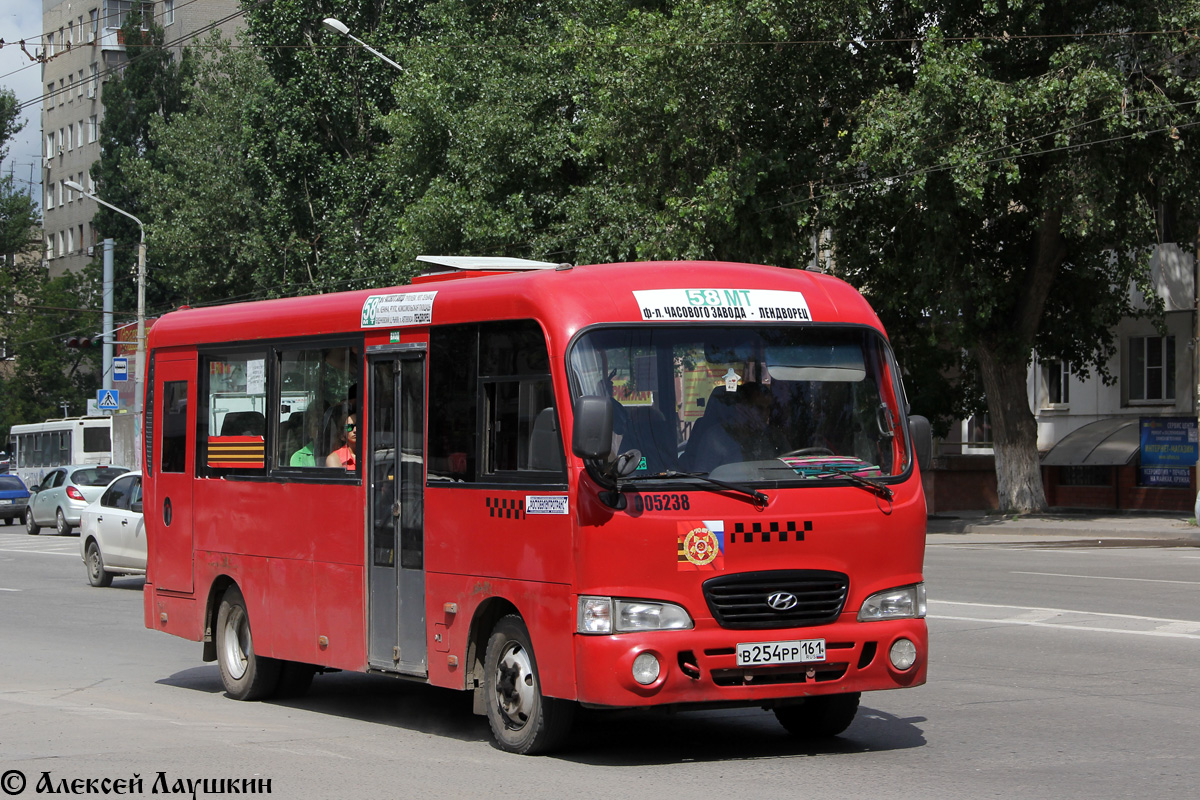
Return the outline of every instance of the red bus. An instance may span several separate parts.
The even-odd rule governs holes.
[[[861,692],[922,685],[928,660],[923,563],[926,512],[914,445],[929,436],[908,414],[900,374],[879,320],[859,293],[835,277],[806,271],[712,261],[565,266],[515,259],[425,258],[433,271],[401,287],[173,311],[150,332],[144,440],[145,510],[149,544],[145,624],[203,644],[204,661],[216,660],[228,695],[245,700],[301,694],[322,670],[369,671],[471,692],[502,749],[542,753],[564,742],[575,708],[762,706],[797,736],[836,736],[853,721]]]

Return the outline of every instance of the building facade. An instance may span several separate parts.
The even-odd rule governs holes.
[[[104,85],[133,54],[127,53],[119,30],[133,11],[140,10],[144,19],[152,19],[164,29],[166,46],[178,55],[184,47],[216,28],[231,38],[243,22],[237,0],[43,0],[43,45],[42,80],[44,95],[41,117],[43,148],[43,207],[44,255],[52,277],[82,269],[91,259],[98,241],[91,224],[97,204],[66,187],[66,181],[74,181],[94,191],[90,175],[91,166],[100,156],[99,130],[103,119],[102,93]]]
[[[1105,382],[1095,371],[1082,379],[1069,363],[1034,357],[1027,375],[1027,395],[1037,423],[1047,501],[1051,507],[1192,512],[1196,498],[1196,464],[1193,458],[1184,477],[1178,470],[1165,483],[1162,474],[1146,467],[1147,421],[1195,426],[1197,418],[1197,342],[1198,332],[1195,255],[1176,244],[1159,245],[1152,260],[1152,283],[1165,311],[1161,330],[1151,318],[1124,318],[1114,330],[1117,349],[1105,366],[1112,382]],[[990,431],[986,415],[980,415],[957,424],[940,444],[933,482],[937,490],[931,500],[931,511],[996,508],[996,495]],[[1139,292],[1130,289],[1135,305],[1146,308]]]

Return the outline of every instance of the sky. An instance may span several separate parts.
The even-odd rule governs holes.
[[[40,49],[42,28],[42,0],[3,0],[0,4],[0,38],[5,42],[0,51],[0,87],[12,90],[20,103],[39,98],[42,92],[41,67],[27,57],[17,43],[24,38],[31,53],[36,51],[34,44]],[[40,117],[40,102],[22,111],[25,127],[9,144],[7,157],[1,166],[3,174],[9,174],[10,168],[22,187],[31,177],[31,166],[40,165],[41,150]],[[35,166],[32,173],[34,181],[40,180],[40,170]],[[35,197],[40,198],[40,187],[35,187]]]

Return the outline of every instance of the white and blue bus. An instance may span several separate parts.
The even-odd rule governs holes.
[[[11,426],[9,438],[10,471],[16,474],[29,486],[39,483],[48,471],[58,466],[73,464],[111,464],[113,451],[112,418],[107,416],[54,419],[43,422]]]

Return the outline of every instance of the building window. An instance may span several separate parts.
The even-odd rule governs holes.
[[[66,232],[66,250],[67,254],[75,252],[75,245],[74,228],[68,228]]]
[[[1070,363],[1058,359],[1042,362],[1041,368],[1046,394],[1046,403],[1051,406],[1068,405],[1070,401],[1070,378],[1071,372]]]
[[[134,0],[105,0],[104,6],[105,28],[120,28],[126,21],[134,10],[141,9],[142,27],[144,31],[153,17],[153,2],[138,2]]]
[[[988,414],[984,411],[973,415],[967,420],[967,428],[966,443],[975,447],[986,447],[991,446],[993,442]]]
[[[57,235],[57,255],[62,256],[66,254],[65,245],[65,239],[64,232],[60,231]]]
[[[97,142],[98,132],[98,120],[96,115],[92,115],[89,119],[88,136],[88,144]]]
[[[1090,466],[1077,465],[1058,467],[1059,485],[1064,486],[1112,486],[1112,467],[1104,466]]]
[[[58,81],[58,104],[60,105],[64,104],[67,93],[65,83],[65,78]]]
[[[55,134],[51,132],[46,134],[46,158],[50,158],[55,155]]]
[[[55,42],[53,33],[49,33],[47,36],[46,49],[48,57],[53,57],[55,54]]]
[[[54,256],[54,239],[53,234],[47,234],[46,239],[46,249],[45,254],[47,259],[52,259]]]
[[[84,237],[84,225],[80,224],[78,227],[78,232],[79,240],[78,238],[80,252],[83,252],[88,245]]]
[[[55,209],[54,194],[54,183],[49,183],[45,195],[45,205],[47,210]]]
[[[93,9],[89,11],[90,25],[92,36],[93,42],[98,34],[99,26],[99,18],[98,9]]]
[[[1131,337],[1129,341],[1129,372],[1128,376],[1129,400],[1135,402],[1171,401],[1175,399],[1175,336],[1149,336],[1145,337]]]
[[[174,20],[174,0],[164,0],[163,5],[162,23],[164,27],[173,24]]]

